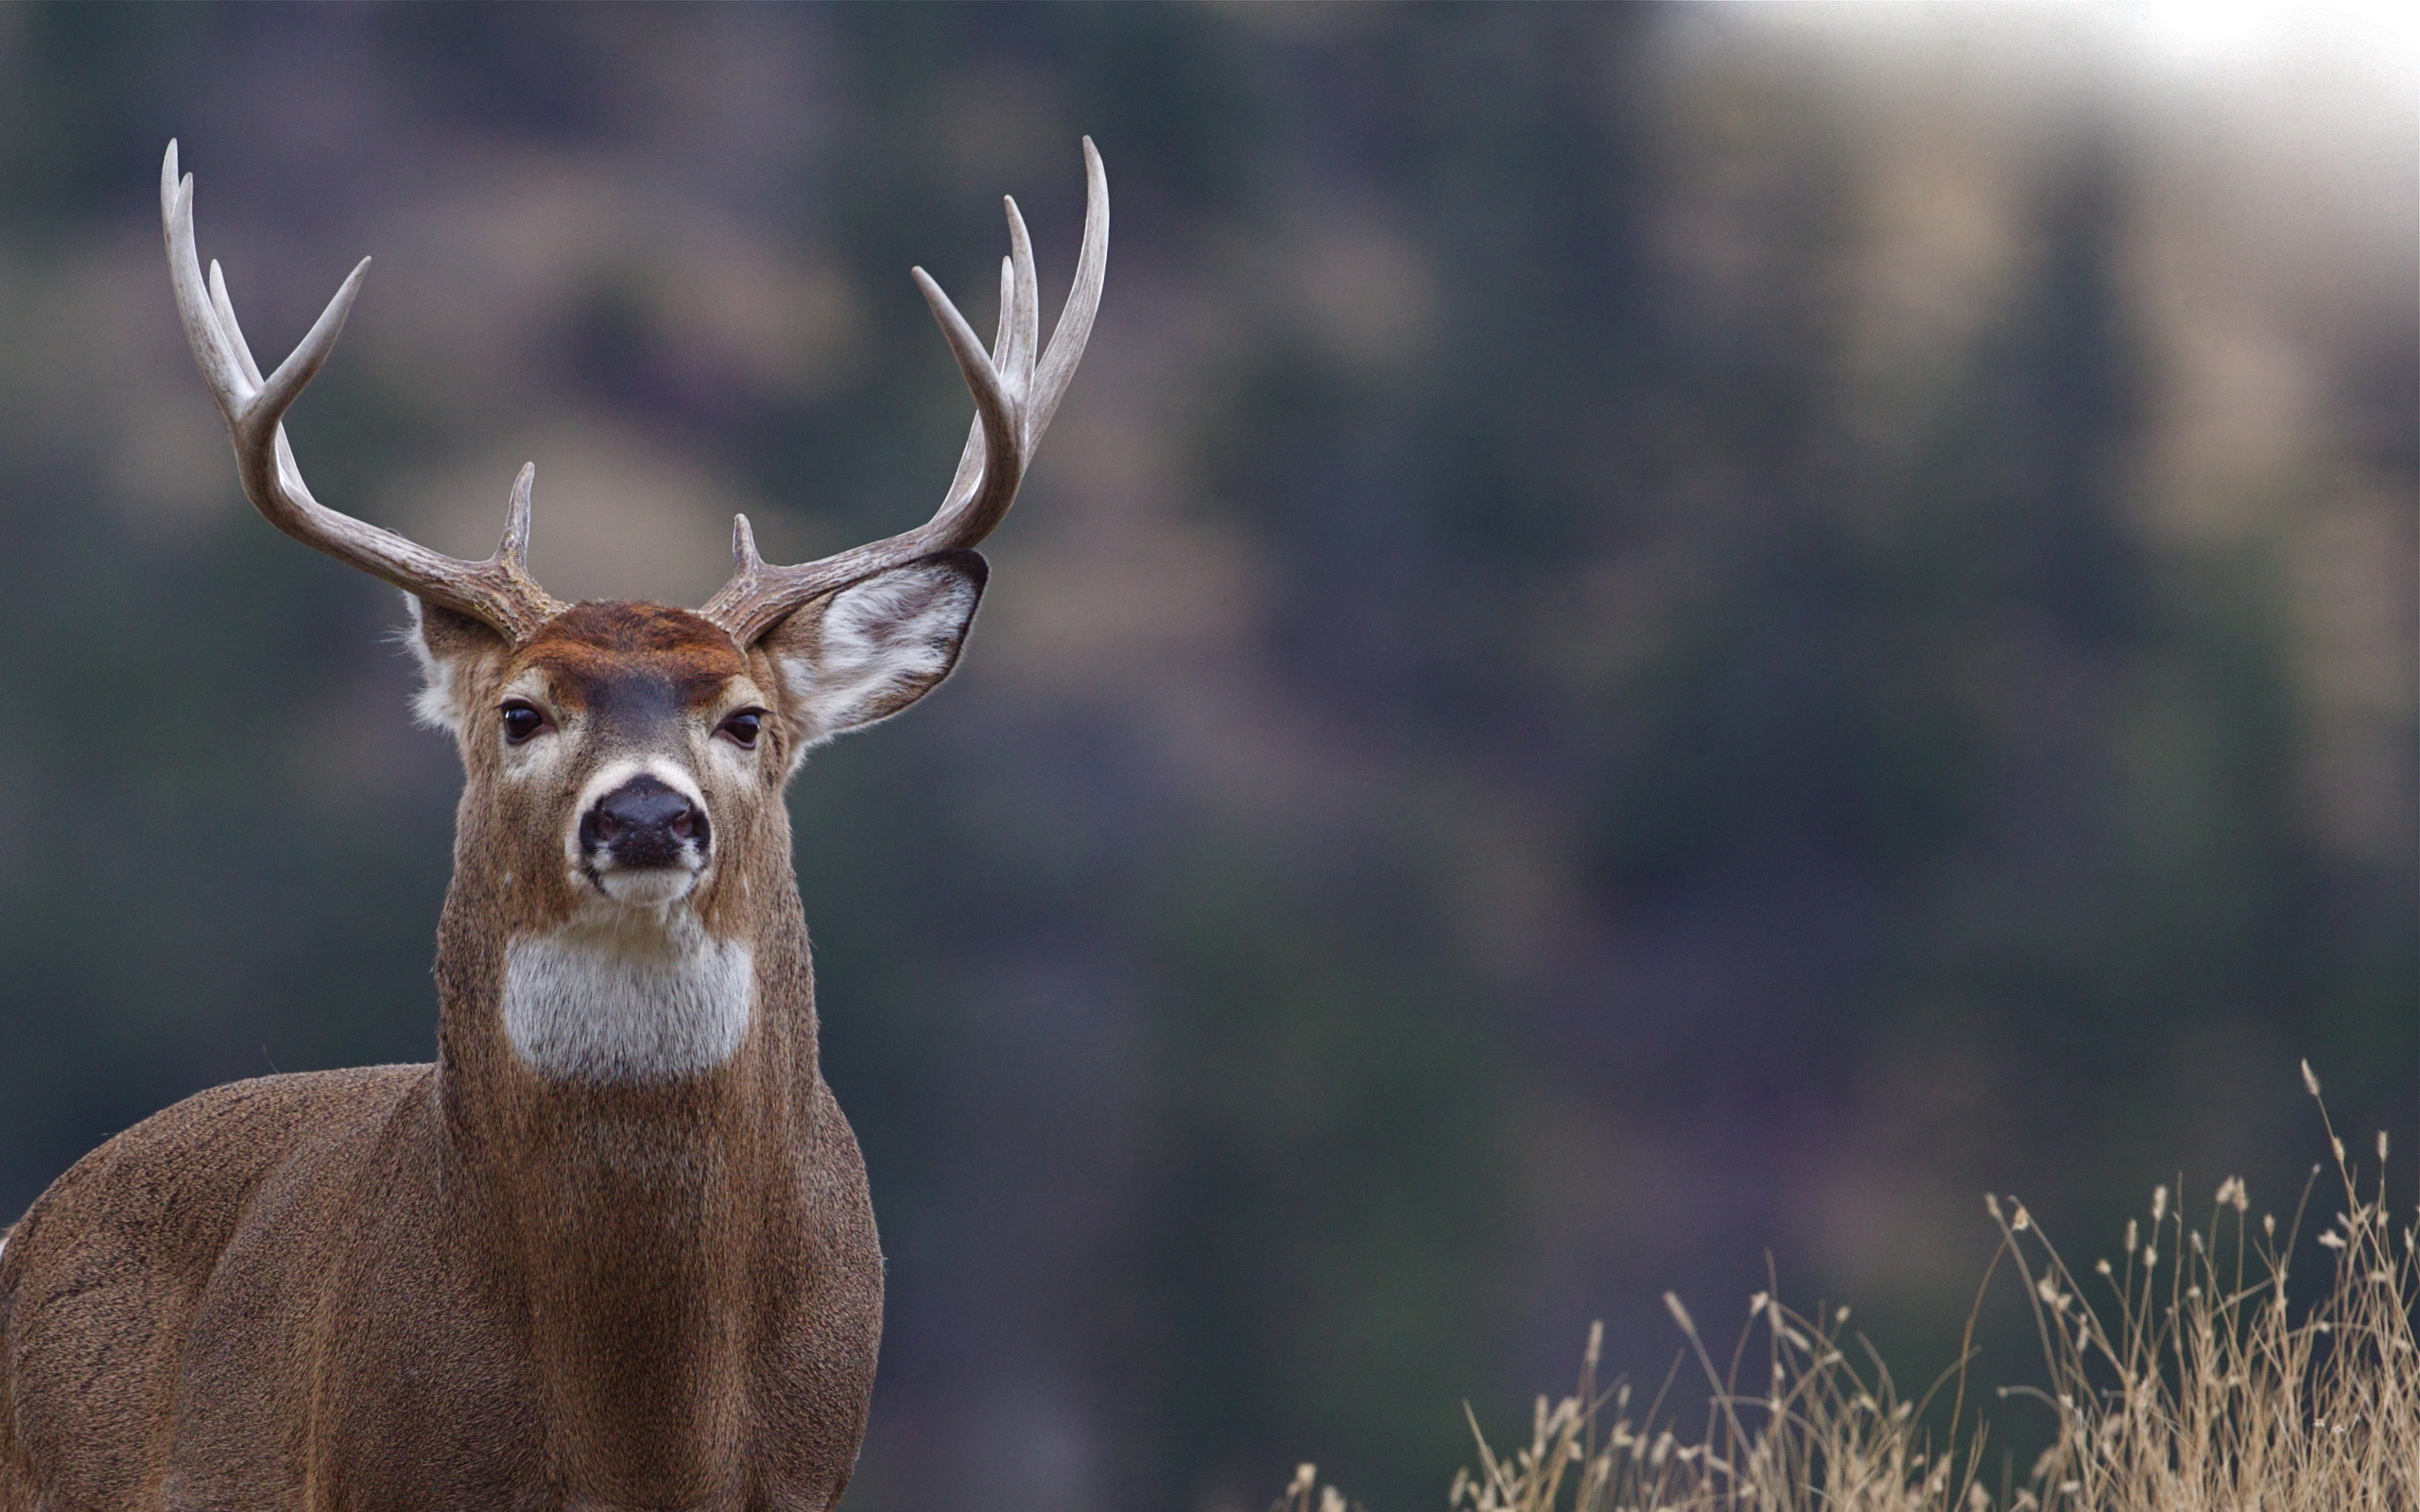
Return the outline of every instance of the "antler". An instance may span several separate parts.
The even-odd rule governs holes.
[[[170,142],[164,162],[161,193],[167,257],[177,303],[196,360],[230,431],[245,492],[263,515],[285,533],[436,605],[478,618],[511,640],[519,640],[563,610],[526,571],[534,466],[525,466],[513,487],[504,536],[494,556],[475,563],[447,557],[317,503],[299,472],[281,421],[284,414],[325,362],[339,334],[370,264],[366,258],[353,270],[300,345],[265,379],[240,330],[216,263],[211,264],[206,287],[195,246],[191,175],[179,179],[177,144]]]
[[[1009,510],[1031,456],[1057,408],[1086,345],[1103,285],[1109,222],[1105,172],[1090,137],[1082,142],[1087,179],[1087,207],[1081,251],[1071,290],[1046,350],[1038,354],[1038,295],[1029,236],[1012,198],[1005,200],[1011,256],[1003,260],[1000,324],[989,354],[949,298],[920,266],[912,271],[977,401],[977,413],[950,489],[937,513],[922,527],[804,564],[778,567],[761,559],[745,515],[735,518],[735,576],[699,611],[746,646],[802,604],[888,569],[942,551],[972,546],[989,535]]]

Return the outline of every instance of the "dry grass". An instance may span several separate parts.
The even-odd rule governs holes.
[[[1599,1332],[1593,1330],[1577,1389],[1556,1403],[1538,1398],[1527,1445],[1499,1456],[1473,1422],[1478,1464],[1452,1487],[1454,1512],[1974,1512],[1995,1507],[2049,1512],[2420,1512],[2420,1359],[2413,1333],[2420,1281],[2411,1225],[2397,1228],[2386,1203],[2384,1135],[2377,1136],[2378,1171],[2364,1177],[2330,1129],[2342,1209],[2316,1238],[2334,1262],[2333,1284],[2308,1309],[2289,1305],[2288,1279],[2296,1220],[2254,1219],[2242,1182],[2225,1181],[2198,1228],[2164,1187],[2153,1194],[2147,1227],[2130,1223],[2121,1257],[2075,1275],[2018,1203],[1989,1200],[2009,1260],[2027,1290],[2046,1355],[2047,1385],[2000,1389],[1998,1399],[2033,1398],[2056,1418],[2056,1437],[2022,1478],[1991,1446],[1962,1366],[1915,1400],[1899,1395],[1880,1359],[1846,1334],[1847,1309],[1808,1319],[1762,1293],[1753,1299],[1750,1332],[1720,1365],[1678,1297],[1666,1297],[1711,1391],[1702,1426],[1685,1435],[1670,1425],[1671,1386],[1634,1409],[1628,1386],[1598,1386]],[[1345,1500],[1305,1465],[1279,1505],[1283,1512],[1343,1512]],[[1949,1438],[1940,1443],[1924,1423],[1945,1393]]]

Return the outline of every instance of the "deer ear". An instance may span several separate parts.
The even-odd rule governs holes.
[[[984,558],[972,550],[955,549],[880,574],[803,607],[770,628],[758,643],[779,665],[790,706],[786,713],[796,754],[848,731],[880,721],[906,709],[946,678],[956,663],[989,575]]]
[[[476,658],[504,648],[503,638],[489,626],[470,616],[424,601],[413,593],[404,595],[412,622],[400,635],[424,672],[424,686],[413,701],[414,717],[425,727],[458,733],[466,712],[459,703],[468,680],[460,674]]]

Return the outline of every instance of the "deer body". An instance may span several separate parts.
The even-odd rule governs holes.
[[[816,1004],[782,790],[807,747],[905,709],[953,667],[987,576],[971,545],[1002,514],[1088,328],[1106,242],[1105,187],[1087,143],[1092,199],[1078,287],[1048,354],[1036,353],[1030,257],[1013,210],[1001,335],[988,355],[926,281],[981,412],[948,502],[925,529],[796,569],[764,564],[740,522],[735,582],[699,613],[649,604],[556,604],[524,572],[530,472],[516,488],[504,547],[487,563],[458,563],[320,507],[302,487],[279,419],[332,344],[359,270],[292,359],[265,380],[251,360],[214,266],[207,297],[190,252],[190,182],[164,171],[164,208],[187,329],[230,423],[248,492],[280,527],[409,590],[425,681],[420,714],[455,734],[467,774],[437,954],[438,1062],[262,1078],[203,1091],[114,1138],[58,1179],[0,1246],[0,1508],[828,1508],[847,1484],[862,1438],[880,1328],[883,1270],[859,1149],[818,1067]]]

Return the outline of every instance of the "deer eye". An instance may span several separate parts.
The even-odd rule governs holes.
[[[748,709],[731,714],[721,723],[717,731],[743,748],[752,749],[758,741],[764,711],[757,709]]]
[[[543,712],[527,701],[515,699],[501,705],[501,720],[506,741],[512,746],[523,744],[547,728],[548,722]]]

